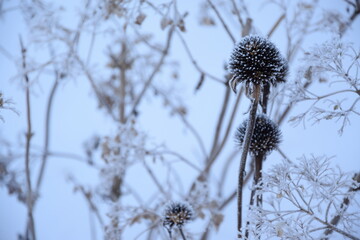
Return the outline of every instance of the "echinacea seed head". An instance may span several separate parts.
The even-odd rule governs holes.
[[[256,116],[256,120],[254,129],[250,144],[249,150],[251,154],[256,155],[263,154],[265,155],[269,153],[273,150],[278,147],[278,146],[281,141],[281,133],[277,125],[270,119],[266,115],[262,114]],[[239,127],[236,132],[235,138],[239,145],[242,147],[248,123],[248,120],[245,120]]]
[[[192,207],[189,204],[185,203],[178,202],[174,202],[167,204],[165,207],[163,219],[163,226],[170,230],[174,226],[181,228],[188,222],[192,220],[194,215]]]
[[[287,61],[283,58],[276,46],[266,38],[259,36],[246,36],[234,48],[228,64],[228,68],[233,77],[229,83],[232,88],[235,92],[237,83],[242,83],[260,85],[268,83],[275,85],[280,82],[284,82],[288,71]]]

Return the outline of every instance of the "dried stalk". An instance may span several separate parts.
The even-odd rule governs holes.
[[[165,58],[167,55],[170,47],[173,34],[176,26],[172,25],[168,33],[167,42],[166,40],[166,45],[162,53],[162,55],[159,61],[152,72],[147,80],[144,85],[142,90],[136,99],[130,111],[128,116],[125,121],[131,117],[136,110],[137,107],[140,103],[147,90],[148,90],[155,76],[159,71],[165,60]]]
[[[246,162],[247,156],[249,150],[251,139],[255,125],[257,107],[259,102],[261,86],[259,85],[255,85],[254,88],[253,97],[251,105],[247,127],[245,134],[244,142],[242,148],[242,154],[240,163],[238,180],[237,203],[238,209],[237,216],[237,220],[238,238],[241,239],[242,237],[241,230],[242,232],[242,203],[243,205],[242,196],[242,191],[244,179]]]
[[[56,71],[56,78],[50,93],[47,106],[45,124],[45,131],[44,144],[44,148],[42,157],[42,161],[37,181],[36,188],[35,192],[39,192],[43,178],[47,161],[47,159],[49,155],[49,148],[50,128],[50,121],[52,106],[54,96],[58,86],[58,74]]]
[[[33,135],[32,131],[31,116],[30,92],[30,82],[27,73],[24,74],[24,76],[26,87],[26,101],[27,123],[26,143],[25,160],[25,167],[26,179],[27,195],[26,199],[27,209],[28,221],[27,228],[31,235],[31,240],[36,240],[35,224],[33,216],[33,196],[31,180],[30,163],[30,147],[31,139]],[[22,56],[22,68],[26,73],[26,51],[28,51],[24,48],[21,35],[19,39],[20,43]]]

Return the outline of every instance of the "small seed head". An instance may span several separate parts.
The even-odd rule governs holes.
[[[168,204],[165,208],[163,220],[163,225],[170,231],[174,225],[175,227],[181,228],[188,222],[192,220],[194,216],[192,207],[186,203],[174,202]]]
[[[278,147],[278,146],[281,141],[281,133],[277,125],[265,115],[261,114],[262,115],[257,115],[254,129],[250,144],[249,150],[251,154],[256,155],[263,154],[265,155],[269,153],[273,150]],[[237,130],[235,137],[237,142],[239,143],[240,147],[242,147],[244,141],[246,129],[248,124],[248,120],[245,120],[240,126]]]

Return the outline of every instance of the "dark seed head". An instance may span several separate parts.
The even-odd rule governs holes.
[[[236,85],[238,83],[243,82],[247,84],[252,83],[256,85],[261,85],[267,83],[274,85],[281,82],[285,82],[285,78],[288,71],[287,61],[283,58],[276,46],[266,38],[258,36],[247,36],[242,39],[235,47],[231,55],[228,65],[229,72],[233,74],[232,85]]]
[[[256,155],[263,154],[267,154],[276,148],[277,148],[281,140],[281,133],[277,125],[265,115],[261,114],[262,115],[257,115],[256,120],[255,126],[251,140],[249,149],[250,153]],[[246,119],[240,126],[237,130],[235,137],[237,142],[239,143],[240,147],[242,147],[248,122]]]
[[[165,208],[163,220],[163,225],[170,231],[173,226],[177,226],[178,228],[182,228],[187,222],[193,219],[193,211],[192,207],[185,203],[175,202],[173,202],[168,204]]]

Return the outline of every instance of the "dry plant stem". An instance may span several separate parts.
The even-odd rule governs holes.
[[[159,61],[155,67],[153,71],[145,83],[142,90],[136,99],[130,111],[128,116],[125,121],[131,116],[133,115],[136,110],[137,107],[140,103],[144,96],[146,92],[149,88],[155,76],[159,71],[165,60],[166,55],[167,56],[171,43],[172,38],[175,28],[174,24],[170,29],[168,33],[167,42],[166,40],[166,45],[162,53],[162,55]]]
[[[236,15],[240,24],[242,28],[244,28],[244,24],[241,18],[239,9],[237,7],[235,0],[231,0],[232,2],[233,7]]]
[[[284,14],[283,13],[275,23],[267,35],[268,37],[269,39],[275,31],[283,20],[284,20],[286,15]]]
[[[224,136],[219,146],[214,153],[213,156],[210,156],[210,160],[209,160],[207,165],[204,171],[206,173],[208,173],[216,159],[223,149],[228,139],[233,123],[234,120],[239,106],[242,94],[244,90],[244,89],[242,86],[239,92],[232,112],[230,118],[229,122],[228,122],[226,131]]]
[[[355,8],[354,11],[350,17],[348,22],[340,31],[340,36],[343,36],[344,34],[349,28],[360,13],[360,0],[356,0],[354,7]]]
[[[283,122],[287,116],[290,112],[290,111],[294,105],[295,104],[289,104],[285,109],[280,116],[277,121],[277,124],[280,126]],[[303,87],[304,89],[308,89],[311,84],[311,83],[312,82],[309,81],[305,82],[305,83]]]
[[[187,54],[195,68],[199,73],[203,74],[209,78],[215,81],[220,83],[225,84],[225,82],[218,78],[204,71],[199,65],[193,56],[187,43],[183,37],[181,32],[178,30],[176,30],[176,32]]]
[[[231,89],[227,87],[226,86],[226,90],[224,98],[223,103],[220,114],[218,120],[216,128],[215,135],[213,139],[213,144],[212,144],[210,156],[212,156],[214,153],[217,147],[220,133],[222,125],[227,108],[230,96]]]
[[[236,148],[229,156],[228,156],[223,166],[220,177],[218,183],[219,181],[217,189],[218,193],[217,194],[219,198],[221,198],[223,194],[224,186],[227,175],[228,177],[228,172],[230,168],[232,162],[239,152]]]
[[[317,220],[319,222],[324,225],[329,229],[338,233],[344,236],[353,240],[360,240],[360,238],[357,237],[338,228],[330,223],[327,222],[315,216],[313,212],[307,210],[300,207],[300,211],[305,213],[311,216],[313,216],[313,219]]]
[[[237,190],[235,190],[221,203],[219,207],[219,211],[221,211],[235,198],[237,194]],[[250,179],[254,171],[253,163],[252,165],[251,163],[251,167],[247,175],[244,180],[244,187]],[[200,239],[203,240],[207,240],[208,238],[208,234],[211,229],[210,227],[211,221],[210,221],[208,225],[208,226]]]
[[[255,200],[255,196],[256,192],[257,191],[261,190],[261,186],[257,186],[260,181],[261,181],[262,175],[262,164],[264,159],[264,155],[262,154],[260,154],[253,157],[253,161],[255,164],[254,183],[253,185],[256,186],[256,187],[252,189],[250,196],[250,201],[249,208],[254,205],[255,201],[257,207],[261,207],[262,205],[262,195],[258,195]],[[245,239],[248,239],[249,235],[249,231],[248,227],[250,223],[248,220],[246,224]],[[260,239],[260,236],[256,236],[257,239]]]
[[[337,226],[342,217],[342,214],[346,211],[350,204],[350,200],[349,196],[345,196],[342,203],[340,206],[340,209],[338,214],[334,216],[330,222],[331,225],[333,226]],[[329,238],[328,236],[332,234],[334,230],[330,228],[327,228],[324,233],[325,237],[320,240],[328,240]],[[358,183],[360,183],[360,173],[358,173],[354,175],[353,180]],[[360,187],[351,187],[348,191],[349,193],[359,191],[360,189]]]
[[[227,32],[229,36],[235,45],[235,43],[236,41],[234,37],[230,31],[229,28],[220,14],[220,13],[213,3],[212,2],[211,0],[207,0],[207,1],[219,19],[226,32]]]
[[[44,144],[44,148],[42,157],[42,161],[36,185],[36,189],[35,192],[39,192],[43,178],[47,161],[47,159],[49,155],[49,146],[50,126],[50,121],[52,105],[56,90],[57,90],[58,84],[58,76],[57,72],[55,72],[56,76],[56,78],[50,93],[47,106],[45,124],[45,131]]]
[[[242,87],[239,92],[231,115],[230,118],[225,135],[222,140],[220,145],[217,149],[213,156],[209,156],[209,160],[208,160],[204,169],[199,175],[193,183],[190,189],[190,191],[194,189],[196,181],[202,178],[208,174],[215,161],[223,148],[228,138],[233,122],[234,119],[237,112],[238,107],[240,102],[243,90],[243,87]]]
[[[260,92],[261,86],[259,85],[254,85],[253,99],[252,100],[247,127],[245,134],[245,137],[244,142],[242,148],[242,152],[240,164],[239,169],[238,183],[237,200],[238,211],[237,214],[237,222],[238,238],[241,239],[242,237],[242,203],[243,205],[242,196],[242,190],[243,186],[245,169],[247,156],[249,150],[251,139],[255,125],[256,113],[259,101],[260,96]]]
[[[183,240],[186,240],[186,238],[181,228],[179,228],[179,231],[181,235]]]
[[[33,196],[31,180],[30,165],[30,147],[31,139],[33,135],[32,131],[31,116],[30,94],[30,90],[29,88],[30,84],[29,79],[27,74],[25,73],[24,76],[26,87],[26,101],[27,123],[26,143],[25,158],[25,167],[26,179],[27,195],[26,200],[27,208],[27,212],[28,218],[27,231],[30,231],[31,236],[31,240],[36,240],[35,225],[33,215]],[[23,45],[21,37],[19,37],[20,42],[22,57],[22,65],[24,72],[26,72],[26,50]]]
[[[165,196],[167,196],[168,195],[166,191],[163,188],[159,181],[156,177],[152,170],[151,169],[147,164],[146,161],[143,161],[144,166],[146,170],[154,182],[155,184],[158,188],[161,193]]]
[[[122,45],[122,49],[121,53],[120,58],[123,63],[123,64],[120,65],[120,96],[119,117],[120,123],[124,124],[126,120],[125,117],[125,109],[126,89],[126,65],[125,60],[126,62],[126,57],[127,47],[125,43],[123,41]]]
[[[82,61],[78,55],[75,55],[75,58],[84,72],[86,76],[89,81],[91,86],[95,93],[97,98],[98,98],[100,103],[104,105],[107,111],[114,121],[118,121],[117,120],[113,112],[112,111],[111,106],[109,106],[101,93],[94,80],[90,72],[87,68],[83,61]]]
[[[93,211],[99,222],[102,228],[104,227],[104,222],[100,214],[98,209],[94,203],[91,198],[91,194],[85,191],[84,187],[79,185],[80,186],[78,186],[81,192],[87,201],[91,210]]]

